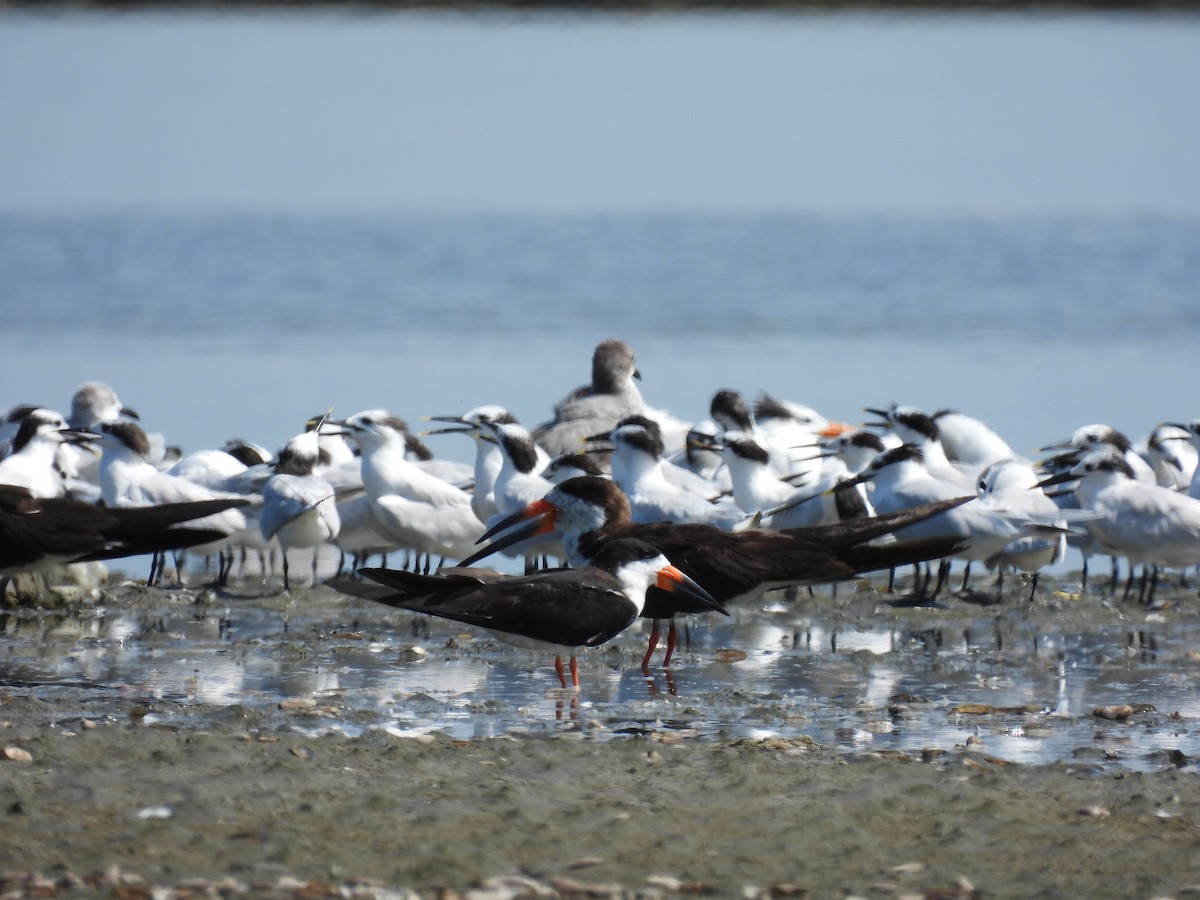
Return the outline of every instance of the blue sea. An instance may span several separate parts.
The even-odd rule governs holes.
[[[407,418],[456,413],[483,403],[504,403],[531,425],[548,416],[554,401],[590,376],[590,350],[603,337],[621,336],[637,349],[647,401],[686,419],[704,418],[714,391],[727,387],[804,402],[837,419],[862,420],[862,407],[901,401],[933,410],[951,406],[985,419],[1023,453],[1069,435],[1078,425],[1106,421],[1140,438],[1161,420],[1193,419],[1200,338],[1200,218],[911,218],[769,214],[678,214],[373,216],[124,214],[0,215],[0,291],[4,295],[3,401],[63,407],[84,379],[108,380],[145,421],[188,449],[217,445],[236,435],[277,446],[319,410],[387,407]],[[442,437],[434,450],[469,457],[469,443]]]

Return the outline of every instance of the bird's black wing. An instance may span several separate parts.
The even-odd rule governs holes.
[[[593,646],[611,639],[636,619],[636,607],[620,590],[620,583],[611,576],[593,569],[581,570],[560,569],[523,576],[484,581],[471,576],[453,574],[421,576],[389,570],[363,569],[362,574],[401,589],[400,593],[384,598],[371,598],[388,605],[535,640],[565,646]]]

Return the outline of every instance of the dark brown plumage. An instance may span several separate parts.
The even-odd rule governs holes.
[[[360,574],[400,591],[386,596],[367,595],[373,600],[404,609],[445,618],[498,632],[512,639],[574,648],[598,646],[610,640],[638,619],[648,589],[653,585],[665,593],[687,595],[710,610],[717,604],[697,584],[674,567],[660,551],[644,541],[615,540],[600,549],[590,565],[581,568],[549,570],[524,576],[504,576],[487,570],[451,568],[433,576],[380,568],[361,569]],[[575,687],[579,686],[575,655],[571,656],[571,669]],[[555,662],[561,683],[566,686],[560,655]]]
[[[611,541],[630,538],[644,541],[659,549],[671,562],[694,579],[722,605],[741,598],[755,597],[772,588],[838,582],[860,574],[952,555],[959,547],[954,537],[871,543],[898,529],[968,501],[969,497],[957,498],[885,516],[854,520],[834,525],[777,532],[752,529],[731,533],[704,524],[632,523],[628,499],[614,482],[601,478],[586,476],[567,480],[537,502],[493,528],[489,533],[504,535],[463,563],[468,565],[521,539],[559,527],[570,564],[585,565]],[[699,611],[680,604],[674,599],[649,591],[642,616],[654,619],[671,619],[678,614]],[[652,653],[657,637],[657,628],[650,638]],[[523,519],[532,520],[518,528],[513,528]],[[668,642],[668,661],[674,643]]]
[[[224,532],[176,527],[181,523],[248,503],[240,499],[225,499],[139,508],[107,508],[67,499],[36,499],[24,488],[0,484],[0,573],[10,575],[28,571],[43,571],[57,564],[109,559],[185,548],[225,537]]]
[[[723,604],[777,585],[828,583],[848,579],[856,575],[950,555],[957,548],[955,539],[941,539],[869,543],[968,500],[967,496],[886,515],[825,526],[777,532],[753,529],[730,533],[705,524],[632,523],[627,499],[616,484],[604,478],[581,477],[568,480],[551,492],[537,509],[527,511],[526,517],[547,516],[563,531],[569,560],[585,564],[608,542],[629,537],[651,543]],[[493,542],[486,550],[500,549],[501,542]],[[487,553],[479,553],[465,563],[475,562]],[[550,526],[543,521],[538,527],[547,530]],[[523,513],[508,522],[513,525]]]

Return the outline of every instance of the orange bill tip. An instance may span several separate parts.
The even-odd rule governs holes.
[[[656,585],[659,589],[670,592],[673,592],[685,583],[686,576],[677,568],[671,564],[659,570],[657,576]]]

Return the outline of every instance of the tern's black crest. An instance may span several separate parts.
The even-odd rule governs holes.
[[[754,411],[755,417],[760,420],[767,419],[779,419],[799,422],[805,424],[812,424],[812,417],[800,409],[788,405],[763,391],[755,402]]]
[[[741,458],[765,465],[769,464],[770,460],[769,454],[754,440],[746,438],[731,437],[727,435],[725,439],[726,445],[731,451]]]
[[[262,450],[239,438],[234,438],[224,445],[224,451],[248,467],[269,463],[269,458],[265,457]]]
[[[728,389],[722,389],[715,394],[710,405],[710,414],[712,418],[727,430],[749,431],[753,430],[753,420],[749,408],[744,399],[738,392]]]
[[[1131,480],[1136,480],[1136,476],[1130,464],[1121,456],[1114,454],[1106,454],[1098,459],[1089,461],[1084,464],[1084,469],[1089,472],[1109,472],[1121,474]]]
[[[661,435],[661,428],[658,422],[646,416],[639,414],[635,414],[624,417],[618,421],[616,427],[621,427],[625,425],[630,425],[639,426],[647,430]]]
[[[867,449],[871,449],[878,453],[882,453],[886,448],[884,441],[876,434],[872,432],[861,430],[847,436],[842,439],[847,445]]]
[[[784,404],[764,392],[757,399],[754,406],[754,415],[759,419],[790,419],[795,418],[794,412]]]
[[[933,418],[926,414],[917,410],[905,409],[893,410],[892,417],[895,422],[904,425],[931,441],[939,440],[939,429]]]
[[[128,448],[143,458],[148,456],[151,449],[149,441],[143,430],[135,422],[124,420],[102,423],[100,429],[116,438]]]
[[[8,410],[3,419],[4,423],[9,424],[24,421],[33,411],[44,408],[34,405],[19,405]]]
[[[41,426],[62,424],[59,416],[45,409],[33,408],[26,413],[17,432],[12,441],[11,450],[13,454],[20,452],[34,437]]]
[[[497,407],[489,412],[480,412],[477,417],[477,421],[479,425],[490,426],[497,426],[509,424],[519,424],[517,419],[508,409]]]
[[[425,444],[421,441],[419,437],[407,431],[402,429],[404,434],[406,454],[411,458],[421,461],[429,461],[433,459],[434,455]]]
[[[660,428],[657,423],[643,416],[628,416],[620,421],[617,429],[621,430],[621,439],[627,444],[650,455],[655,459],[661,458],[664,451],[664,444]]]
[[[404,434],[408,433],[408,427],[406,421],[396,416],[386,413],[377,416],[371,415],[362,417],[361,422],[365,425],[378,424],[391,429],[399,433]]]
[[[318,464],[329,465],[330,457],[327,451],[318,448],[316,455],[306,451],[290,441],[279,453],[276,468],[277,473],[298,476],[304,476],[311,475]]]
[[[1115,447],[1123,453],[1129,452],[1133,447],[1132,442],[1126,435],[1110,427],[1102,427],[1089,433],[1088,437],[1095,443],[1106,443]]]
[[[915,444],[902,444],[901,446],[894,448],[883,453],[872,462],[871,468],[877,471],[889,465],[905,461],[924,462],[924,455],[921,449]]]
[[[498,435],[505,451],[518,471],[524,474],[532,473],[537,468],[537,455],[535,445],[527,432],[518,427],[512,428],[499,429]]]

